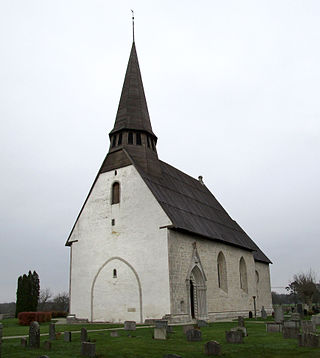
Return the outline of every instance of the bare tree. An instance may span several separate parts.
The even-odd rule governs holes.
[[[45,308],[47,303],[48,303],[52,296],[52,293],[49,288],[44,288],[46,289],[41,289],[40,292],[39,298],[38,309],[39,311],[43,311]]]
[[[69,308],[69,297],[68,293],[64,292],[62,292],[55,296],[53,300],[53,304],[54,310],[59,311],[64,311],[68,312]]]
[[[310,269],[309,272],[305,273],[300,273],[296,275],[293,276],[293,281],[289,283],[288,287],[286,287],[287,291],[292,295],[296,295],[297,296],[310,307],[308,308],[311,309],[312,305],[313,296],[317,293],[317,288],[315,275]]]

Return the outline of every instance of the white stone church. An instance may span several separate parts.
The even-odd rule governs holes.
[[[66,243],[70,248],[70,313],[90,321],[122,322],[128,320],[143,322],[147,319],[166,317],[170,322],[184,322],[200,319],[211,321],[241,315],[247,316],[256,307],[258,315],[263,305],[269,314],[272,308],[269,265],[271,262],[243,230],[228,214],[200,179],[195,179],[159,159],[157,152],[157,138],[152,130],[135,46],[133,42],[114,127],[110,133],[110,148],[79,214]]]

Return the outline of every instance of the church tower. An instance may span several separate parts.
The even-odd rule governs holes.
[[[101,168],[101,172],[104,172],[131,164],[128,158],[128,154],[142,170],[152,175],[160,175],[161,171],[156,148],[157,142],[157,138],[152,129],[139,66],[135,43],[133,41],[124,81],[114,127],[109,134],[110,140],[110,146],[108,154]]]

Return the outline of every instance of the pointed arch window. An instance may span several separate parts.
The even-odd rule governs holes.
[[[114,182],[116,183],[113,183],[112,188],[112,199],[111,203],[114,204],[118,204],[120,201],[120,184],[118,182]]]
[[[247,270],[245,261],[243,257],[242,256],[239,263],[240,279],[240,288],[246,292],[247,294],[248,292],[248,287],[247,274]]]
[[[219,288],[220,288],[226,292],[227,292],[227,274],[226,261],[223,253],[221,252],[220,252],[217,259],[217,266],[218,280],[218,284]]]

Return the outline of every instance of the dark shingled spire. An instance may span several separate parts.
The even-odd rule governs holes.
[[[155,137],[155,136],[152,130],[147,104],[142,81],[137,55],[135,45],[135,43],[133,42],[123,86],[120,100],[115,122],[113,130],[110,133],[110,135],[124,129],[144,131]]]

